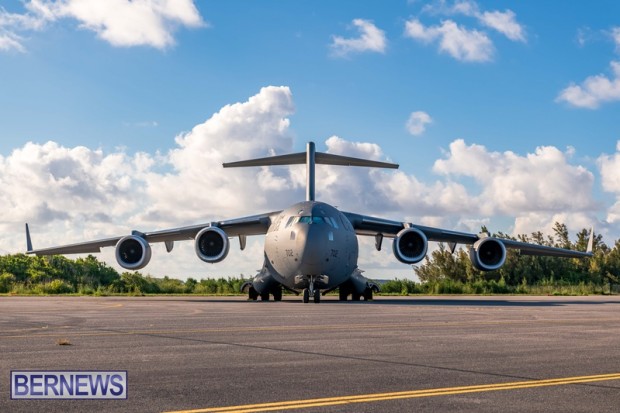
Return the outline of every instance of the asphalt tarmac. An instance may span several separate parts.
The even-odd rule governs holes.
[[[244,298],[186,297],[0,297],[0,412],[169,412],[189,411],[248,412],[271,411],[318,412],[422,412],[457,411],[488,412],[614,412],[620,410],[620,296],[569,297],[456,297],[378,297],[374,302],[339,302],[328,296],[319,304],[303,304],[297,297],[285,297],[283,302],[247,302]],[[10,400],[10,370],[127,370],[127,400]]]

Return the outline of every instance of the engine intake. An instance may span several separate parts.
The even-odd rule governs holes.
[[[149,262],[151,258],[151,248],[148,242],[142,237],[134,235],[129,235],[122,238],[117,242],[115,254],[118,264],[122,267],[129,270],[138,270],[146,266]]]
[[[198,257],[202,260],[209,263],[216,263],[222,261],[228,254],[230,245],[227,234],[221,229],[217,227],[205,227],[195,236],[195,250]]]
[[[393,253],[400,262],[407,264],[414,264],[422,260],[426,255],[428,245],[428,241],[426,236],[423,232],[416,228],[405,228],[399,232],[393,242]]]
[[[491,271],[499,269],[505,262],[506,256],[506,249],[503,243],[499,239],[489,237],[478,240],[470,249],[469,253],[471,262],[476,269],[483,271]]]

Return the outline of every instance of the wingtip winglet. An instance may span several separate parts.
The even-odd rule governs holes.
[[[592,226],[590,233],[590,235],[587,247],[586,253],[591,254],[593,254],[594,233],[594,228]]]
[[[33,248],[30,234],[28,222],[25,225],[26,234],[27,248],[27,252],[32,252],[33,250]]]

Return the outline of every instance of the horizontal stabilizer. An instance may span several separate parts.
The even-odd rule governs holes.
[[[306,189],[306,201],[315,201],[315,164],[367,167],[398,169],[399,165],[397,164],[331,154],[326,153],[316,152],[314,142],[308,142],[306,152],[266,157],[227,163],[223,163],[223,168],[237,167],[276,166],[285,165],[306,164],[306,175],[307,180]]]
[[[305,164],[307,161],[307,153],[305,152],[291,154],[274,156],[254,159],[241,161],[224,163],[223,167],[227,168],[234,167],[278,166],[284,165]],[[320,164],[346,166],[370,167],[396,169],[400,166],[397,164],[370,160],[325,153],[319,152],[315,152],[315,164]]]
[[[236,167],[245,167],[268,166],[290,165],[295,164],[306,164],[306,151],[298,153],[283,155],[260,158],[234,162],[223,163],[223,168]]]
[[[317,152],[315,155],[315,163],[320,164],[348,166],[368,167],[383,168],[398,169],[399,165],[398,164],[376,161],[357,158],[344,156],[325,153]]]

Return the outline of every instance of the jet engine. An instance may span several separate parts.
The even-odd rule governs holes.
[[[491,271],[499,269],[504,264],[506,257],[506,249],[503,243],[499,239],[488,237],[479,240],[471,247],[469,253],[471,262],[476,269],[483,271]]]
[[[422,260],[425,256],[427,251],[428,243],[426,235],[419,229],[410,227],[404,229],[399,232],[393,242],[393,253],[400,262],[407,264],[414,264]]]
[[[128,235],[119,240],[116,245],[116,251],[115,253],[118,264],[122,267],[129,270],[138,270],[146,266],[149,262],[151,258],[151,249],[149,243],[142,237],[135,235]]]
[[[198,257],[202,260],[209,263],[216,263],[222,261],[228,254],[230,245],[227,234],[221,229],[217,227],[205,227],[195,236],[195,250]]]

